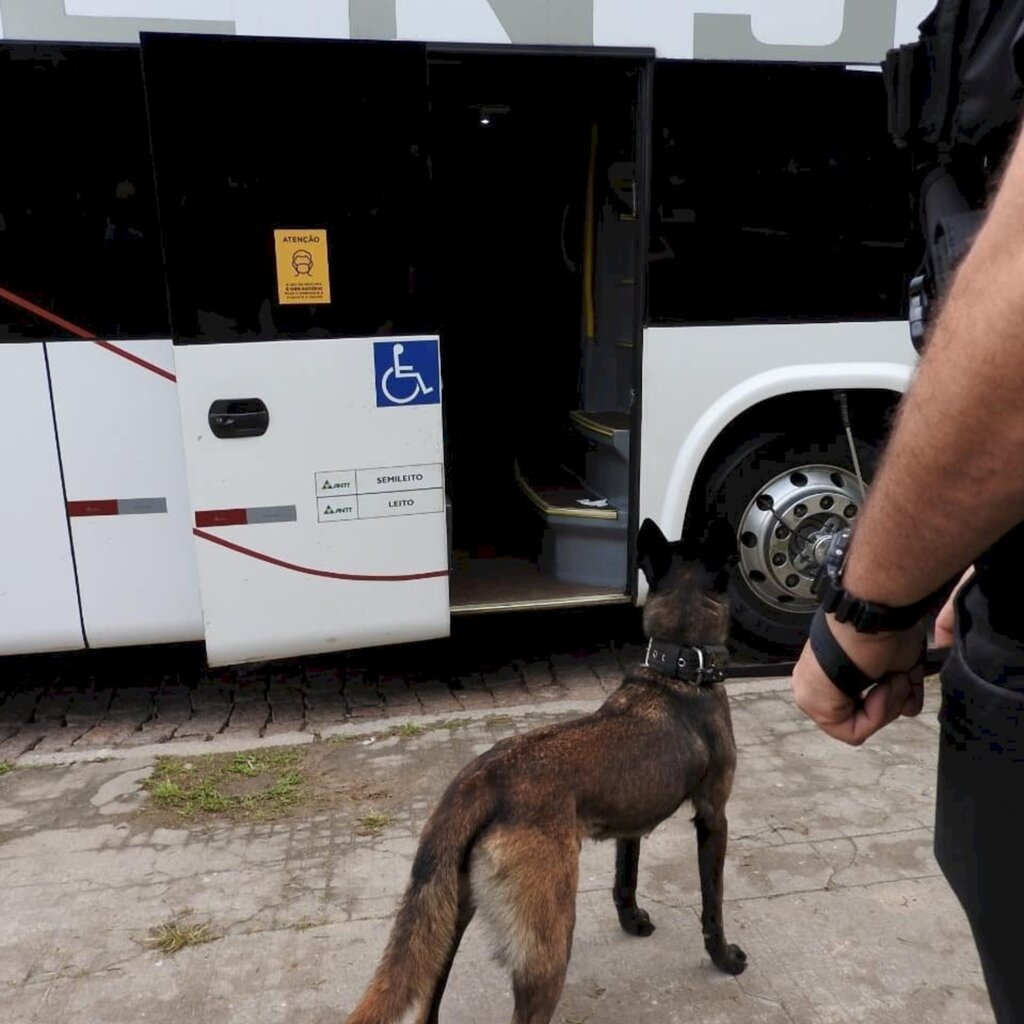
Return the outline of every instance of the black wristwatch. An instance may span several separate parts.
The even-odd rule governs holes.
[[[933,593],[910,605],[895,607],[867,601],[856,597],[844,589],[842,581],[848,555],[851,530],[847,527],[833,535],[811,591],[819,599],[823,614],[833,614],[837,621],[851,624],[858,633],[872,633],[905,630],[917,623],[926,615],[936,597]]]

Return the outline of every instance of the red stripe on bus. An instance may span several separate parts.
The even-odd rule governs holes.
[[[195,527],[207,527],[237,525],[247,525],[247,509],[221,509],[219,510],[204,510],[195,512]]]
[[[225,539],[202,531],[198,529],[193,529],[194,535],[240,554],[292,571],[320,577],[350,581],[381,582],[400,582],[445,577],[449,575],[448,569],[431,572],[397,575],[373,575],[340,573],[297,565],[233,543]]]
[[[71,517],[106,516],[118,514],[118,503],[116,499],[103,500],[67,501],[67,514]]]
[[[77,325],[0,286],[0,297],[84,340],[92,341],[100,347],[172,382],[176,382],[176,375],[103,339],[99,339],[96,335]]]
[[[98,346],[131,362],[171,382],[176,384],[176,375],[144,359],[105,340],[93,339]]]
[[[0,297],[53,324],[85,340],[97,340],[95,335],[28,300],[0,286]]]

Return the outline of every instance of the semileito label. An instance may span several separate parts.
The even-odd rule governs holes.
[[[443,487],[443,464],[426,464],[413,466],[360,469],[356,471],[356,491],[360,495],[410,490],[429,490]]]

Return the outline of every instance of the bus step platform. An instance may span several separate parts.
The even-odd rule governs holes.
[[[549,526],[543,538],[540,562],[541,570],[561,581],[603,587],[626,587],[628,550],[627,536],[628,518],[625,511],[617,507],[561,464],[532,464],[524,468],[517,459],[515,469],[518,486]]]

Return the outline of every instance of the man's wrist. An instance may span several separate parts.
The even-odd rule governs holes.
[[[887,579],[887,574],[879,571],[879,562],[870,560],[864,555],[864,544],[855,545],[851,544],[850,552],[843,576],[844,587],[851,593],[863,600],[895,608],[912,605],[927,595],[906,590],[905,583],[897,579]]]
[[[866,649],[887,643],[891,638],[905,631],[900,629],[876,630],[869,632],[864,632],[857,630],[854,623],[838,621],[834,614],[827,614],[826,618],[828,625],[834,636],[844,649],[848,651],[857,645],[861,645]]]
[[[826,613],[824,607],[819,607],[812,621],[809,633],[809,643],[819,667],[835,688],[850,700],[856,702],[876,684],[879,673],[872,670],[884,667],[889,662],[892,641],[877,634],[859,634],[851,624],[836,621],[834,617]]]
[[[914,626],[926,615],[934,595],[928,595],[923,599],[902,604],[869,597],[867,592],[850,583],[850,567],[854,557],[852,548],[853,532],[847,528],[833,534],[821,562],[817,578],[812,588],[820,603],[820,611],[829,615],[830,621],[839,624],[848,624],[850,629],[863,634],[892,634],[902,632]],[[857,544],[857,553],[861,552],[861,545]]]

